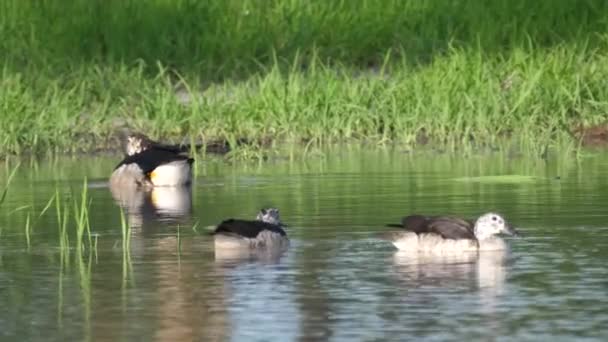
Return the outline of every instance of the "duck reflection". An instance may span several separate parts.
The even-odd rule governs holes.
[[[111,341],[119,340],[172,341],[226,341],[231,339],[231,324],[227,304],[229,300],[224,279],[226,273],[215,268],[213,263],[208,263],[210,247],[208,240],[200,237],[181,240],[174,236],[139,239],[144,245],[142,249],[146,252],[134,256],[133,270],[133,281],[124,286],[114,267],[100,268],[91,285],[94,290],[95,300],[91,321],[93,326],[93,340]],[[106,254],[106,259],[112,254]]]
[[[280,263],[281,259],[286,253],[286,249],[273,248],[269,249],[216,249],[214,250],[216,265],[224,267],[235,267],[241,264],[251,263],[270,264],[276,264]]]
[[[488,300],[492,300],[492,297],[502,293],[505,285],[506,275],[505,262],[508,254],[508,250],[496,250],[494,251],[479,251],[440,254],[412,251],[398,251],[393,256],[393,262],[396,273],[401,280],[406,281],[416,287],[424,286],[458,288],[469,290],[479,290],[481,296]]]
[[[477,288],[502,288],[505,282],[506,272],[504,264],[507,257],[507,250],[498,250],[494,251],[477,251],[439,254],[414,251],[397,251],[393,256],[393,263],[398,275],[404,280],[412,281],[420,285],[435,285],[439,286],[443,284],[453,286],[457,284],[473,285]]]
[[[145,189],[135,186],[110,186],[110,190],[114,199],[126,212],[129,224],[133,227],[142,227],[155,224],[159,222],[178,223],[189,218],[192,211],[192,192],[191,187],[155,187],[151,189]]]
[[[174,253],[178,248],[178,244],[182,244],[182,248],[190,253],[183,256],[185,262],[175,263],[167,262],[159,263],[156,272],[156,279],[158,279],[158,326],[155,332],[155,340],[160,341],[225,341],[230,339],[231,331],[229,318],[226,304],[228,299],[224,282],[224,271],[214,268],[213,264],[192,262],[193,258],[198,258],[209,250],[206,242],[199,239],[185,239],[181,242],[175,237],[156,239],[158,258],[161,254]],[[200,286],[203,279],[204,286]]]
[[[285,264],[293,264],[293,254],[286,252],[272,249],[266,250],[261,249],[248,251],[226,250],[219,250],[215,252],[216,273],[223,275],[224,281],[223,293],[226,299],[224,308],[230,323],[230,337],[235,341],[246,340],[273,341],[283,340],[293,341],[301,334],[300,323],[302,319],[295,296],[298,290],[296,281],[290,268]]]

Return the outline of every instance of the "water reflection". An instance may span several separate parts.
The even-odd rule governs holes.
[[[222,270],[226,300],[226,308],[231,325],[230,336],[234,341],[271,341],[278,340],[293,341],[300,333],[299,329],[301,318],[294,295],[299,291],[292,271],[288,266],[294,262],[293,256],[288,253],[278,255],[273,253],[254,253],[247,257],[226,258],[218,259],[216,254],[216,261],[217,269]]]
[[[186,262],[177,259],[178,263],[172,262],[159,263],[156,270],[157,274],[158,286],[157,298],[159,298],[158,313],[159,321],[154,338],[158,341],[226,341],[230,334],[230,323],[226,306],[227,296],[225,284],[219,279],[224,277],[223,271],[205,264]],[[200,250],[200,246],[205,244],[198,239],[182,242],[173,237],[158,240],[162,246],[156,250],[160,259],[162,254],[177,252],[179,243],[184,243],[183,248],[189,251]],[[201,258],[201,255],[191,255],[195,258]]]
[[[243,263],[254,262],[259,262],[263,264],[277,264],[287,251],[288,247],[283,245],[275,248],[214,248],[214,252],[215,260],[218,265],[235,266]]]
[[[123,189],[91,188],[91,230],[96,233],[94,251],[74,249],[77,233],[72,220],[67,225],[69,244],[60,254],[56,211],[52,208],[39,218],[39,214],[56,191],[67,192],[82,185],[82,177],[102,179],[107,176],[103,167],[79,168],[83,162],[42,165],[37,171],[18,173],[2,207],[0,222],[0,305],[5,309],[0,318],[0,340],[304,340],[494,340],[504,336],[519,340],[587,338],[606,340],[606,269],[608,238],[606,207],[608,157],[591,157],[563,166],[520,159],[427,157],[373,152],[368,154],[336,154],[316,160],[252,164],[199,163],[204,180],[192,190],[156,189],[155,194]],[[526,228],[526,237],[511,243],[512,253],[496,252],[442,257],[394,252],[391,245],[368,237],[385,229],[382,225],[405,212],[451,213],[465,216],[492,208],[499,209]],[[216,254],[211,237],[189,226],[170,223],[190,219],[191,211],[202,228],[233,216],[245,216],[270,203],[280,207],[296,228],[288,232],[294,242],[285,255]],[[509,184],[453,181],[457,177],[514,174],[535,175],[535,181]],[[134,229],[129,253],[122,253],[120,216],[115,203],[126,209],[131,225],[156,229]],[[106,162],[110,169],[115,160]]]
[[[146,190],[133,186],[120,187],[110,186],[110,190],[116,203],[126,211],[129,223],[133,227],[142,227],[160,222],[168,223],[175,222],[182,222],[191,216],[192,208],[192,191],[191,187],[156,187],[150,190]]]
[[[410,287],[421,287],[425,286],[455,288],[479,291],[480,295],[489,295],[487,299],[491,301],[493,296],[497,296],[503,292],[506,275],[505,261],[508,254],[506,250],[438,254],[413,251],[398,250],[393,256],[393,260],[395,275]]]

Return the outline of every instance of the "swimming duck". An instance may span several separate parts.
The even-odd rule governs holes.
[[[283,249],[289,245],[289,240],[279,216],[279,210],[275,208],[264,208],[259,211],[255,220],[229,219],[222,222],[216,227],[212,233],[216,249],[237,249],[274,248]]]
[[[448,216],[437,216],[411,215],[403,218],[401,224],[390,224],[386,226],[403,228],[407,231],[389,233],[385,235],[399,250],[414,250],[434,252],[442,252],[472,250],[501,250],[506,249],[506,243],[496,235],[503,233],[510,235],[518,235],[517,231],[499,214],[490,212],[482,215],[474,222],[460,218]]]
[[[127,155],[115,168],[110,178],[110,186],[113,187],[135,186],[147,188],[163,186],[179,186],[190,185],[192,178],[192,164],[194,159],[182,154],[178,147],[159,144],[149,139],[144,134],[134,134],[127,137],[126,151]]]

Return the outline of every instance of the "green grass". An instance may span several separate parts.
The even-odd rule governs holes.
[[[321,1],[185,0],[115,1],[74,0],[68,3],[7,0],[0,5],[0,49],[3,55],[0,75],[0,155],[30,152],[71,152],[116,146],[115,133],[127,127],[161,138],[197,141],[250,139],[254,143],[233,154],[240,158],[256,157],[260,147],[287,142],[321,145],[342,141],[363,141],[381,145],[392,143],[414,147],[427,142],[450,149],[500,145],[505,140],[515,141],[523,151],[533,146],[535,153],[556,142],[577,143],[570,133],[574,126],[604,123],[608,112],[608,3],[601,0],[558,0],[552,1],[500,0],[480,2],[461,0],[416,1],[386,0]]]
[[[20,166],[20,163],[17,163],[17,165],[13,167],[12,171],[9,173],[5,181],[5,184],[0,194],[0,208],[2,205],[5,201],[9,190],[10,184]]]

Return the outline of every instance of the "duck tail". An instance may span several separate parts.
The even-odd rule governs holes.
[[[394,240],[396,236],[404,232],[387,231],[385,232],[380,232],[375,234],[374,236],[378,239],[383,240],[390,241]]]
[[[211,226],[207,226],[203,227],[203,232],[207,235],[214,235],[216,234],[216,230],[218,226],[216,225],[209,225]]]
[[[403,228],[403,225],[401,224],[397,224],[391,223],[393,224],[387,224],[384,226],[388,227],[399,228]]]

